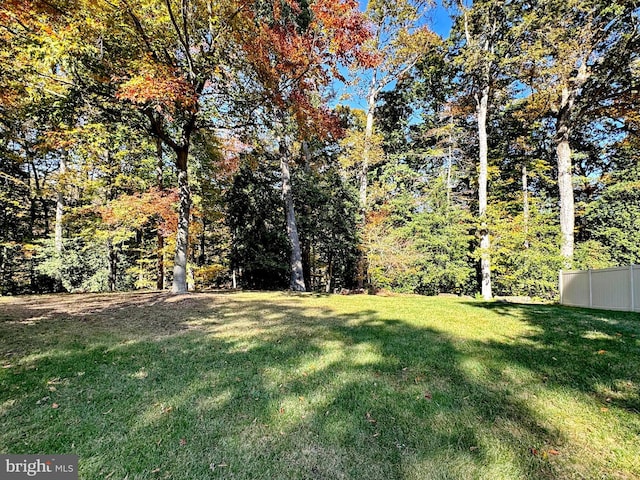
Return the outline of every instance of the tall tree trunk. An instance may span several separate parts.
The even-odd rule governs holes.
[[[311,238],[304,238],[301,242],[303,272],[303,274],[305,285],[309,291],[313,291],[312,271],[311,258]]]
[[[452,131],[450,128],[449,133],[449,138],[448,153],[446,173],[446,191],[447,207],[450,207],[451,203],[451,176],[452,172],[453,148],[452,143],[453,145],[453,138]]]
[[[116,290],[117,274],[117,252],[115,248],[111,239],[109,239],[107,243],[108,249],[108,289],[112,292]]]
[[[282,194],[285,206],[287,231],[291,246],[290,265],[291,270],[290,287],[291,291],[306,291],[303,272],[301,248],[297,229],[291,182],[289,164],[289,155],[287,147],[284,144],[284,140],[280,140],[280,145],[282,185]]]
[[[360,174],[360,183],[359,194],[360,208],[363,213],[366,209],[368,182],[368,170],[370,162],[371,146],[373,131],[377,96],[373,84],[371,90],[369,93],[368,98],[368,102],[363,150],[363,155]]]
[[[54,249],[59,258],[61,258],[63,253],[63,226],[62,222],[65,204],[64,189],[59,180],[59,183],[57,187],[56,202],[56,210],[54,232]],[[62,177],[67,170],[66,158],[64,152],[60,157],[59,173]],[[60,292],[64,290],[62,279],[60,276],[56,280],[56,291]],[[64,180],[61,177],[61,179],[64,184]]]
[[[327,264],[326,271],[326,287],[325,292],[330,294],[333,290],[333,250],[330,250],[328,254]]]
[[[524,243],[524,248],[529,248],[529,228],[530,214],[529,203],[528,180],[528,172],[526,164],[523,164],[522,169],[522,182],[523,204],[523,226],[525,238]]]
[[[164,237],[160,228],[157,228],[157,263],[156,268],[157,272],[156,287],[159,291],[164,289]],[[157,137],[156,142],[157,161],[156,168],[157,187],[161,192],[164,188],[163,180],[164,170],[164,166],[162,144],[162,140]]]
[[[571,127],[570,117],[574,99],[574,94],[565,86],[562,92],[562,102],[556,120],[556,134],[555,138],[557,161],[559,194],[560,202],[561,254],[566,269],[572,267],[574,248],[574,228],[575,224],[574,209],[574,196],[572,180],[572,173],[571,148],[569,142]]]
[[[197,262],[198,266],[203,266],[206,261],[206,232],[207,224],[205,219],[203,215],[201,223],[202,223],[202,229],[200,237],[200,249]]]
[[[363,149],[363,154],[361,166],[360,177],[359,200],[360,206],[361,222],[360,229],[364,239],[364,233],[366,226],[367,196],[368,184],[368,171],[370,162],[371,146],[374,124],[375,113],[377,97],[376,82],[375,71],[368,97],[368,104],[365,129],[365,135]],[[367,271],[367,256],[363,245],[358,251],[357,272],[357,287],[363,290]]]
[[[479,174],[478,178],[479,200],[479,216],[481,223],[480,235],[481,263],[481,290],[483,298],[486,300],[492,299],[492,291],[490,265],[490,240],[487,222],[486,214],[488,198],[487,190],[488,176],[488,142],[486,126],[488,107],[489,87],[485,87],[480,94],[477,105],[477,117],[479,144]]]
[[[46,236],[49,232],[49,224],[47,202],[43,199],[40,179],[39,174],[34,161],[32,153],[28,150],[29,158],[29,164],[33,177],[35,192],[32,201],[32,207],[35,211],[33,212],[31,220],[37,231],[38,222],[37,205],[36,201],[39,202],[42,209],[42,213],[44,222],[44,233]],[[31,231],[32,235],[38,235],[38,232]]]
[[[62,219],[64,212],[65,203],[64,194],[64,190],[60,184],[57,186],[56,212],[54,232],[54,244],[55,250],[58,255],[61,255],[63,246],[62,241],[63,232]],[[67,170],[66,158],[63,153],[60,158],[59,173],[62,177]]]
[[[175,293],[184,293],[188,291],[187,282],[187,269],[188,247],[190,212],[191,200],[187,169],[188,149],[188,145],[176,151],[177,157],[176,165],[177,169],[179,196],[178,227],[177,232],[175,258],[174,262],[172,292]]]
[[[0,245],[0,295],[4,295],[8,290],[6,290],[6,284],[5,279],[6,275],[7,255],[6,250],[7,252],[7,247],[4,245]]]
[[[572,180],[572,166],[570,140],[575,104],[581,89],[590,77],[592,72],[588,69],[586,58],[583,58],[575,76],[564,83],[561,94],[560,105],[556,119],[556,131],[555,140],[557,160],[560,207],[561,243],[561,255],[564,260],[564,268],[571,268],[573,263],[575,218],[574,195]]]

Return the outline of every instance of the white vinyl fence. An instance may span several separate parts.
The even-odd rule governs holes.
[[[640,265],[633,266],[583,271],[560,271],[559,279],[560,293],[560,303],[564,305],[602,309],[640,312]]]

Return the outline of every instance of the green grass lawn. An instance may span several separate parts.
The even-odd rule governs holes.
[[[399,479],[640,478],[640,315],[540,305],[515,305],[454,298],[290,295],[279,293],[195,294],[173,297],[163,293],[0,298],[0,453],[79,454],[81,479]]]

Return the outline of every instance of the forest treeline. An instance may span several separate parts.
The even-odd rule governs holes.
[[[559,269],[593,268],[640,263],[640,4],[632,0],[445,1],[453,24],[447,39],[435,34],[430,26],[434,5],[416,0],[373,0],[361,7],[353,0],[3,0],[0,13],[0,294],[126,290],[151,287],[180,293],[195,288],[226,287],[307,291],[365,288],[431,294],[526,295],[551,299],[556,296]]]

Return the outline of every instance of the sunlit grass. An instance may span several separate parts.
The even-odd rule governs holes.
[[[0,298],[0,421],[0,451],[7,453],[71,453],[79,455],[81,479],[191,479],[218,478],[251,479],[395,479],[640,478],[640,317],[636,314],[612,313],[538,305],[513,305],[452,298],[294,295],[276,293],[195,294],[176,297],[152,294],[134,294]]]

